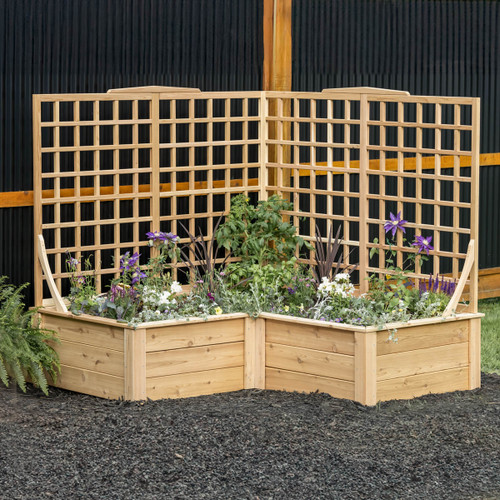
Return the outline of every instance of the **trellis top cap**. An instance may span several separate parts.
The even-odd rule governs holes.
[[[331,88],[323,89],[322,92],[335,93],[350,93],[369,94],[384,95],[382,94],[395,95],[411,95],[408,91],[395,90],[373,87],[345,87],[341,88]]]
[[[159,86],[141,86],[137,87],[129,87],[125,88],[109,89],[106,93],[186,93],[201,92],[200,88],[181,87]]]

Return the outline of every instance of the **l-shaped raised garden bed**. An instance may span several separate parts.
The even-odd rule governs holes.
[[[199,319],[145,323],[134,330],[119,322],[88,316],[77,316],[45,308],[40,311],[44,327],[56,330],[61,341],[57,348],[62,363],[62,371],[56,386],[105,398],[135,400],[187,397],[254,388],[306,392],[324,392],[336,397],[350,399],[369,406],[390,399],[408,399],[426,394],[473,389],[480,386],[480,314],[463,313],[446,319],[439,318],[410,321],[406,324],[393,324],[384,329],[335,324],[265,313],[255,320],[244,314],[230,314],[211,317],[206,321]]]
[[[193,396],[251,388],[324,392],[371,406],[381,400],[415,397],[426,393],[473,389],[480,385],[480,316],[477,312],[477,253],[479,162],[479,99],[410,95],[406,92],[377,89],[329,89],[316,93],[286,92],[201,92],[197,89],[143,88],[113,90],[105,94],[34,95],[35,291],[43,326],[58,331],[62,371],[57,386],[103,397],[135,400]],[[232,195],[241,193],[255,201],[266,200],[274,193],[289,199],[294,208],[284,213],[304,240],[314,242],[314,227],[320,227],[325,241],[330,227],[342,225],[343,266],[357,265],[359,293],[367,292],[369,276],[386,276],[389,255],[396,267],[416,248],[404,246],[400,232],[389,246],[385,240],[384,223],[390,213],[404,213],[411,237],[434,245],[428,271],[416,264],[411,276],[417,285],[430,273],[459,280],[451,309],[442,317],[386,325],[381,329],[264,313],[255,320],[243,313],[140,324],[136,329],[114,320],[66,312],[60,296],[68,293],[68,272],[63,269],[67,250],[81,262],[93,254],[98,292],[119,274],[119,256],[125,252],[144,252],[147,244],[141,237],[147,231],[167,231],[180,235],[180,220],[194,233],[200,226],[208,242],[220,213],[228,213]],[[456,305],[467,284],[471,312],[455,314]],[[313,264],[314,255],[297,254],[303,262]],[[173,263],[173,279],[177,279],[178,263]]]

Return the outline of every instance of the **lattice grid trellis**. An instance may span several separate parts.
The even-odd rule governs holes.
[[[401,265],[411,251],[398,232],[396,245],[386,245],[383,224],[391,212],[401,212],[407,223],[407,238],[411,241],[415,235],[432,236],[434,249],[431,261],[415,269],[415,279],[430,273],[447,273],[458,279],[470,239],[478,240],[479,100],[474,98],[426,97],[378,89],[329,89],[319,93],[264,92],[201,92],[196,89],[151,88],[123,89],[102,94],[34,95],[34,156],[35,234],[43,234],[56,285],[63,294],[68,276],[64,264],[67,250],[80,259],[93,255],[99,287],[119,271],[115,263],[124,251],[140,251],[143,264],[149,255],[144,233],[151,230],[171,231],[188,240],[180,221],[193,233],[201,230],[206,239],[211,236],[216,219],[229,208],[232,195],[245,192],[254,202],[276,192],[294,202],[294,210],[286,213],[306,240],[314,240],[316,223],[325,238],[330,225],[342,225],[343,249],[346,264],[359,263],[358,280],[362,290],[367,288],[366,276],[371,272],[386,273],[386,250],[396,250],[396,264]],[[40,304],[44,295],[42,271],[37,261],[35,274],[36,304]],[[469,281],[473,308],[477,298],[477,246],[476,257]],[[377,255],[368,257],[372,247],[380,249]],[[313,263],[313,253],[300,257]],[[182,263],[175,263],[175,276]]]

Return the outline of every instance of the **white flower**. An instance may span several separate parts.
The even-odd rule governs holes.
[[[350,279],[348,273],[338,273],[335,277],[333,282],[330,282],[327,277],[323,277],[321,283],[318,288],[318,292],[324,297],[329,295],[334,296],[339,296],[345,298],[352,296],[354,293],[354,286],[350,283]]]
[[[349,274],[347,273],[338,273],[335,277],[335,281],[339,282],[340,281],[349,281],[350,279]]]
[[[171,289],[171,293],[175,294],[178,293],[182,293],[182,288],[178,281],[173,281],[170,288]]]
[[[327,277],[323,277],[322,279],[322,283],[318,286],[318,291],[322,296],[326,296],[329,295],[332,289],[333,285],[333,283],[329,281]]]
[[[223,311],[222,310],[220,307],[216,307],[215,310],[215,314],[217,315],[221,315]]]
[[[159,303],[165,304],[163,303],[169,303],[169,299],[171,295],[171,292],[165,290],[160,294],[158,298]]]

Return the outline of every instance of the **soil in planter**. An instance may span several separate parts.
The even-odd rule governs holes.
[[[52,388],[49,398],[30,387],[27,396],[15,389],[0,389],[0,499],[80,498],[91,499],[222,499],[319,499],[323,498],[354,499],[491,499],[500,497],[500,375],[483,375],[483,388],[474,391],[425,396],[416,400],[386,402],[372,409],[322,394],[304,394],[251,390],[195,398],[138,403],[105,400]]]

